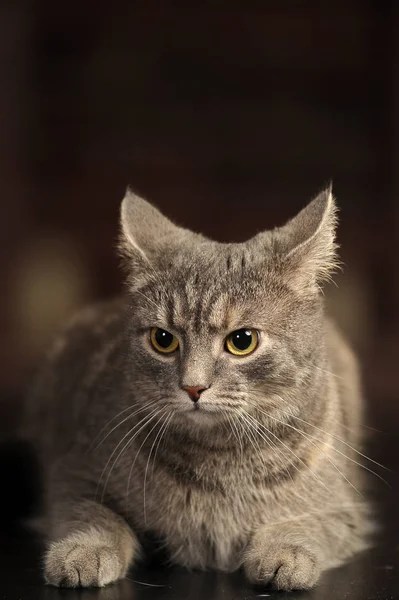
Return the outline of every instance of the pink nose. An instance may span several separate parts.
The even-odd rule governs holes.
[[[207,389],[206,387],[202,386],[182,386],[182,388],[186,391],[193,402],[197,402],[199,399],[202,392]]]

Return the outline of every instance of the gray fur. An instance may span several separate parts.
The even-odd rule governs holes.
[[[349,446],[358,446],[362,406],[356,360],[325,313],[320,288],[336,266],[335,230],[337,209],[330,190],[326,190],[284,227],[263,233],[242,244],[221,244],[175,226],[148,203],[128,191],[121,208],[121,250],[127,278],[126,299],[91,309],[78,316],[55,346],[30,398],[29,427],[39,433],[37,443],[45,474],[47,503],[42,525],[49,541],[45,562],[45,579],[56,586],[103,585],[123,577],[140,554],[140,542],[148,531],[156,534],[169,551],[173,562],[192,568],[234,570],[242,565],[250,581],[288,590],[313,587],[323,570],[339,564],[365,546],[367,505],[354,488],[361,490],[362,480],[355,453]],[[223,350],[226,334],[243,326],[261,330],[260,346],[252,355],[238,359]],[[168,357],[156,353],[149,344],[149,328],[158,326],[175,334],[180,340],[180,351]],[[182,386],[210,387],[201,396],[197,411]]]

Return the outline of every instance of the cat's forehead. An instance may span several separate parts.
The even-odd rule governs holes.
[[[230,330],[242,317],[242,311],[237,303],[231,301],[230,295],[224,292],[219,288],[203,288],[197,292],[190,286],[185,286],[173,291],[171,301],[167,309],[167,313],[165,316],[171,324],[176,330],[180,330],[200,332],[216,332],[222,330]]]
[[[263,285],[263,280],[258,278],[246,262],[243,254],[235,253],[221,252],[212,256],[202,256],[196,261],[189,257],[180,262],[174,262],[173,268],[164,273],[163,282],[163,289],[168,291],[165,295],[160,291],[163,317],[171,326],[178,330],[208,331],[210,332],[230,330],[253,323],[255,319],[255,313],[259,311],[259,293]]]

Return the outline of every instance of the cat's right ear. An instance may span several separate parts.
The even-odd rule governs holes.
[[[121,205],[120,219],[121,233],[119,247],[122,255],[130,261],[130,266],[143,266],[154,261],[160,252],[164,252],[183,236],[184,230],[175,225],[157,209],[148,202],[134,193],[131,189],[127,188],[126,193]]]

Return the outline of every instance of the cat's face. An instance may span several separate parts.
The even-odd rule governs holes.
[[[132,370],[141,401],[154,410],[161,409],[188,424],[208,427],[255,410],[276,411],[294,408],[296,389],[311,376],[322,342],[322,305],[318,285],[333,266],[335,211],[331,193],[327,190],[284,228],[262,234],[243,244],[220,244],[175,226],[145,201],[127,194],[122,209],[123,245],[129,274],[128,279],[132,303],[129,330]]]

